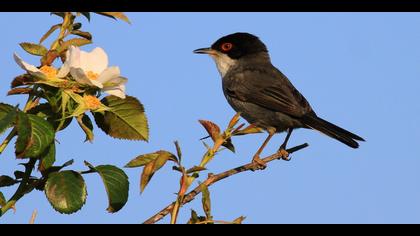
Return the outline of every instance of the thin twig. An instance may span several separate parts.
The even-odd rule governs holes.
[[[32,214],[29,224],[34,224],[35,222],[35,221],[37,214],[37,210],[35,209]]]
[[[211,175],[202,183],[203,185],[210,186],[217,182],[230,176],[238,174],[242,172],[249,171],[253,171],[258,168],[258,163],[249,163],[244,165],[243,165],[233,169],[223,172],[219,174]],[[163,219],[166,215],[170,214],[175,204],[175,201],[164,208],[156,214],[145,221],[143,224],[153,224]],[[202,190],[201,185],[199,185],[189,193],[185,195],[182,205],[191,202]],[[283,155],[279,152],[262,159],[263,162],[268,163],[274,160],[281,159]],[[307,143],[288,149],[287,152],[290,154],[294,152],[298,151],[309,146]]]

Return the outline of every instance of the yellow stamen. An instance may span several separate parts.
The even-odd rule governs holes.
[[[87,77],[91,80],[97,80],[99,76],[99,74],[91,71],[88,71],[86,74]]]
[[[57,75],[57,69],[53,68],[55,67],[45,65],[41,67],[40,70],[45,76],[49,79],[55,78]]]
[[[96,97],[91,95],[86,95],[85,97],[84,95],[84,100],[86,105],[88,109],[93,110],[95,110],[99,108],[101,104],[100,100]]]

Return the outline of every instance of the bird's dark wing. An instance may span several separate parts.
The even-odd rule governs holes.
[[[304,97],[291,83],[282,73],[273,67],[268,69],[262,68],[255,69],[257,68],[242,68],[239,72],[229,74],[232,78],[226,81],[224,87],[228,96],[246,102],[252,103],[273,111],[279,112],[298,118],[304,116],[302,115],[313,113],[311,106]]]

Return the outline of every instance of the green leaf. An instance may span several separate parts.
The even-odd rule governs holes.
[[[54,141],[55,133],[53,129],[52,125],[43,119],[35,115],[18,112],[17,127],[18,138],[17,138],[15,150],[17,158],[37,158],[44,153],[44,152],[50,145]]]
[[[6,200],[2,192],[0,192],[0,207],[1,207],[5,206],[7,202],[6,201]]]
[[[75,35],[79,36],[88,40],[92,40],[92,35],[88,32],[86,32],[78,30],[74,30],[71,32],[74,36]]]
[[[19,44],[25,51],[33,55],[39,56],[43,56],[47,54],[48,51],[49,50],[40,44],[37,44],[24,42]]]
[[[211,206],[210,193],[207,186],[204,184],[200,184],[202,192],[202,203],[203,209],[206,215],[207,219],[212,219],[211,212]]]
[[[39,42],[39,44],[40,44],[52,34],[53,32],[61,27],[61,24],[55,24],[57,25],[53,25],[41,38]]]
[[[48,148],[46,150],[44,155],[42,155],[38,166],[38,170],[42,172],[46,170],[52,166],[55,162],[56,158],[56,149],[55,144],[53,141]]]
[[[125,165],[126,168],[134,168],[143,166],[153,161],[154,160],[159,157],[159,154],[157,153],[150,153],[148,154],[140,155],[135,158]]]
[[[67,41],[63,42],[59,48],[57,50],[59,54],[60,54],[65,51],[71,46],[76,46],[78,47],[92,43],[92,41],[84,38],[72,38],[74,39],[70,39]]]
[[[0,120],[3,120],[11,111],[15,109],[14,107],[8,104],[2,103],[0,103]]]
[[[166,164],[167,161],[170,160],[174,161],[177,159],[173,159],[176,157],[171,153],[166,151],[158,151],[157,153],[156,151],[157,156],[149,155],[149,157],[154,159],[152,161],[148,161],[143,170],[142,175],[141,173],[140,188],[141,192],[143,192],[145,188],[155,173],[157,171]],[[137,164],[141,161],[139,160],[138,160]],[[142,162],[141,165],[145,165]]]
[[[48,200],[54,209],[61,213],[68,214],[74,213],[82,208],[86,201],[87,195],[86,185],[84,180],[82,176],[77,172],[68,170],[69,171],[55,172],[50,174],[46,183],[45,188],[45,193]]]
[[[175,160],[173,159],[176,158],[175,155],[169,152],[162,150],[156,152],[140,155],[135,158],[125,165],[126,168],[134,168],[143,166],[157,159],[159,156],[164,155],[165,155],[167,159]]]
[[[147,141],[149,136],[148,122],[145,114],[143,106],[135,97],[127,96],[125,100],[114,96],[106,96],[101,102],[106,106],[110,108],[110,110],[103,113],[94,113],[96,123],[105,133],[114,138],[132,140],[143,140]]]
[[[95,12],[95,13],[109,17],[115,19],[120,19],[130,24],[131,24],[131,23],[128,18],[124,13],[120,12]]]
[[[0,135],[4,133],[8,128],[12,127],[12,126],[16,119],[17,115],[17,108],[14,108],[11,110],[4,116],[1,115],[1,107],[0,109]]]
[[[61,122],[62,116],[62,115],[51,110],[53,109],[50,104],[46,103],[43,103],[29,110],[27,113],[33,114],[38,116],[42,118],[46,118],[49,123],[52,124],[53,128],[58,131],[61,130],[65,129],[71,122],[73,118],[74,117],[72,117],[65,119],[63,124],[61,124],[61,127],[59,127]]]
[[[124,207],[128,199],[129,189],[129,184],[128,177],[123,170],[114,166],[110,165],[102,165],[95,167],[85,161],[85,164],[92,170],[98,173],[101,177],[105,186],[108,197],[109,205],[107,209],[108,212],[113,213],[117,212]]]
[[[93,129],[93,125],[91,119],[85,114],[78,116],[77,119],[76,119],[79,125],[85,133],[86,134],[86,138],[85,141],[93,142],[94,138]]]
[[[0,187],[12,186],[13,185],[17,183],[18,183],[15,179],[9,176],[3,175],[1,176],[0,177]]]

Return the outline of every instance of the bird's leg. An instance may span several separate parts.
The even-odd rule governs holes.
[[[260,159],[260,155],[268,143],[275,133],[276,132],[275,128],[269,128],[268,131],[269,135],[268,136],[253,157],[252,162],[258,164],[258,168],[256,169],[265,169],[266,167],[266,166],[265,162]]]
[[[294,128],[289,128],[287,134],[283,143],[280,147],[278,151],[281,155],[281,157],[283,160],[290,161],[291,159],[289,158],[289,154],[286,150],[287,143],[292,133],[293,129]]]

